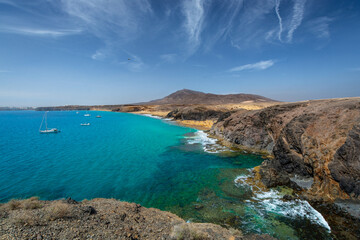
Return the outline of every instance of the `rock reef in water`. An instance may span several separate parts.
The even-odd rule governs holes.
[[[11,200],[10,202],[0,205],[0,239],[222,239],[237,240],[246,239],[268,240],[275,239],[267,235],[261,235],[243,236],[241,232],[237,230],[224,228],[218,225],[206,223],[187,223],[182,219],[172,213],[166,212],[151,208],[146,208],[134,203],[121,202],[114,199],[94,199],[90,201],[85,200],[80,203],[71,199],[52,201],[41,201],[36,198],[31,198],[24,200]]]
[[[221,119],[213,126],[211,133],[234,145],[266,152],[272,155],[273,159],[265,161],[260,168],[260,173],[262,181],[268,188],[280,185],[286,185],[304,190],[306,196],[311,199],[331,200],[340,199],[359,199],[360,193],[360,98],[347,98],[345,99],[336,99],[309,101],[278,105],[255,111],[242,111],[229,114]]]

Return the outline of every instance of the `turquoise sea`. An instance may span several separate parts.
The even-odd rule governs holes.
[[[102,112],[90,111],[91,117],[84,117],[85,111],[48,112],[48,125],[62,131],[57,134],[39,134],[39,128],[44,112],[30,111],[0,111],[0,203],[15,198],[27,198],[35,195],[45,200],[50,200],[70,197],[76,200],[99,198],[111,198],[138,203],[148,207],[153,207],[173,212],[187,220],[198,222],[212,222],[241,229],[245,233],[268,233],[280,239],[330,239],[330,229],[323,217],[305,201],[286,202],[281,199],[282,190],[272,190],[268,192],[257,192],[245,181],[251,174],[251,168],[260,165],[264,159],[258,155],[234,152],[218,145],[214,139],[208,138],[204,132],[189,128],[178,126],[170,121],[125,113]],[[91,126],[80,126],[87,121]],[[99,114],[103,118],[94,118]]]

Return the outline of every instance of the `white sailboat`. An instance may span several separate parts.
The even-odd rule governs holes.
[[[44,114],[39,130],[40,133],[57,133],[61,131],[56,128],[53,128],[49,129],[47,125],[47,112],[48,112],[47,110]],[[41,130],[42,128],[42,126],[45,119],[45,130]]]

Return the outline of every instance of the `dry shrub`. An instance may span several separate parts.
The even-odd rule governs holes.
[[[208,236],[201,232],[196,229],[189,224],[183,223],[185,224],[181,224],[174,226],[173,230],[171,234],[172,239],[181,240],[205,240],[209,239]]]
[[[40,219],[37,215],[30,211],[15,211],[11,213],[9,217],[9,221],[14,224],[22,225],[27,226],[34,226],[39,224]]]
[[[25,209],[35,209],[40,208],[43,206],[41,202],[38,197],[31,197],[31,198],[23,200],[17,200],[13,199],[11,200],[7,203],[3,204],[0,208],[10,211],[10,210]]]
[[[46,209],[46,219],[49,220],[54,220],[62,218],[68,218],[73,216],[73,208],[71,205],[61,202],[57,201],[55,202],[54,202],[49,206]]]
[[[242,232],[236,229],[232,228],[230,228],[229,231],[232,235],[240,237],[241,236],[242,237],[243,236]]]
[[[21,204],[24,209],[37,209],[42,207],[43,206],[41,202],[40,202],[38,197],[32,197],[28,199],[22,201]]]
[[[21,201],[13,199],[8,202],[9,203],[4,204],[4,206],[3,207],[8,210],[13,210],[20,209],[21,207]]]
[[[8,214],[7,212],[6,205],[4,204],[0,204],[0,218],[6,218]]]

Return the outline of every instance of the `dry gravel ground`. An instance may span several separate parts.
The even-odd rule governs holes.
[[[151,208],[146,208],[134,203],[121,202],[114,199],[94,199],[90,201],[86,200],[81,202],[77,202],[71,199],[51,201],[41,201],[34,197],[26,200],[12,200],[7,203],[0,205],[0,239],[195,239],[227,239],[232,240],[239,239],[274,239],[266,235],[261,235],[243,236],[241,232],[237,230],[224,228],[218,225],[206,223],[187,223],[182,219],[171,213]]]

